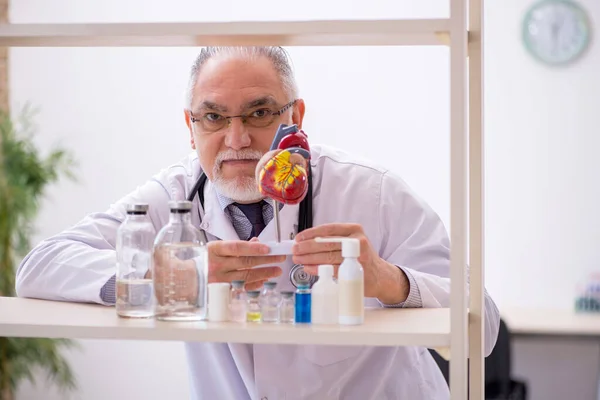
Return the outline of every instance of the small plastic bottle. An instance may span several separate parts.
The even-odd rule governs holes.
[[[263,289],[260,295],[259,302],[261,309],[261,314],[262,322],[276,323],[279,322],[280,314],[280,309],[281,297],[276,288],[277,282],[264,282]]]
[[[314,238],[318,242],[342,242],[342,256],[344,259],[338,270],[339,310],[339,324],[346,325],[358,325],[364,323],[364,269],[357,259],[360,255],[360,243],[358,239],[352,238]]]
[[[247,322],[261,322],[261,312],[259,303],[259,299],[260,291],[246,291],[247,296],[247,300],[246,319]]]
[[[311,321],[312,324],[324,324],[331,325],[338,324],[338,315],[339,311],[338,306],[339,300],[338,285],[333,279],[334,268],[333,265],[320,265],[318,268],[318,281],[313,285],[312,290]]]
[[[308,284],[302,284],[297,287],[295,295],[295,323],[311,323],[311,290]]]
[[[247,300],[247,296],[244,287],[245,282],[242,280],[231,281],[230,302],[229,306],[230,316],[230,320],[234,322],[245,322],[247,317],[246,314],[247,305],[246,307]]]
[[[152,224],[147,215],[149,206],[145,204],[129,204],[126,208],[127,217],[117,230],[116,247],[117,262],[116,267],[116,312],[120,317],[135,318],[148,318],[154,316],[155,299],[152,279],[149,273],[151,268],[153,246],[156,233]]]
[[[282,291],[281,294],[282,298],[280,308],[280,323],[294,323],[295,319],[295,312],[294,291]]]
[[[220,322],[229,321],[230,290],[230,284],[226,282],[214,282],[208,284],[208,319],[211,321]]]

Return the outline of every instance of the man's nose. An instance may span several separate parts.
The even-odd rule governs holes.
[[[227,129],[225,143],[227,147],[237,150],[250,146],[251,140],[249,133],[241,118],[231,118],[229,121],[229,125]]]

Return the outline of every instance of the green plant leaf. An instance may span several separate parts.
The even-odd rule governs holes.
[[[34,122],[35,109],[27,104],[14,120],[6,113],[0,111],[0,296],[14,296],[15,273],[18,257],[25,255],[31,248],[30,239],[41,202],[48,186],[56,182],[62,177],[74,179],[73,169],[76,163],[68,150],[58,147],[50,149],[46,155],[42,154],[35,145],[35,135],[37,128]],[[63,339],[31,338],[0,338],[0,395],[8,391],[14,392],[20,383],[26,380],[35,383],[34,368],[39,368],[46,373],[49,380],[62,390],[73,390],[76,386],[75,377],[67,361],[61,354],[61,350],[77,347],[74,341]]]

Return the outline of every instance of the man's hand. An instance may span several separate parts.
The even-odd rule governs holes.
[[[286,261],[286,256],[269,256],[269,246],[260,242],[255,238],[250,241],[214,241],[208,243],[209,274],[208,282],[230,282],[234,280],[245,280],[247,290],[255,290],[261,287],[267,280],[280,276],[283,273],[280,267],[273,266],[257,268],[252,267],[267,264],[280,263]]]
[[[350,237],[358,239],[360,243],[360,255],[359,260],[364,270],[365,296],[378,298],[383,304],[395,304],[405,301],[409,292],[409,284],[408,279],[402,270],[379,257],[366,236],[361,225],[355,224],[326,224],[308,229],[299,233],[295,238],[296,242],[293,248],[293,261],[297,264],[303,264],[307,273],[318,275],[318,265],[325,264],[334,264],[335,276],[343,259],[341,251],[341,243],[317,242],[313,239],[317,237]]]
[[[267,245],[261,243],[255,238],[251,241],[214,241],[208,243],[208,261],[209,265],[208,282],[230,282],[234,280],[245,280],[247,290],[255,290],[260,288],[265,281],[281,275],[282,271],[280,267],[265,267],[252,269],[253,267],[264,264],[271,264],[285,261],[286,256],[268,256],[269,249]],[[154,277],[150,271],[146,277],[154,279],[156,297],[159,304],[165,304],[168,300],[181,301],[186,301],[192,304],[196,303],[198,294],[198,267],[195,260],[181,260],[170,255],[166,249],[158,249],[154,254]],[[168,283],[174,281],[177,289],[177,296],[171,299],[172,291]]]

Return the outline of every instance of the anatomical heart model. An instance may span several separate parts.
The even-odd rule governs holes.
[[[262,194],[269,197],[278,202],[285,204],[299,204],[304,198],[308,190],[308,174],[307,169],[310,152],[306,134],[295,125],[288,126],[281,124],[278,130],[271,147],[271,151],[266,154],[258,165],[257,176],[259,188]]]
[[[275,221],[277,232],[277,242],[280,243],[280,238],[278,214],[279,208],[277,203],[290,204],[298,204],[304,199],[308,191],[309,184],[308,175],[310,171],[309,165],[310,155],[310,149],[306,134],[295,125],[288,126],[281,123],[272,143],[271,150],[262,157],[257,166],[256,175],[260,192],[275,201]]]

